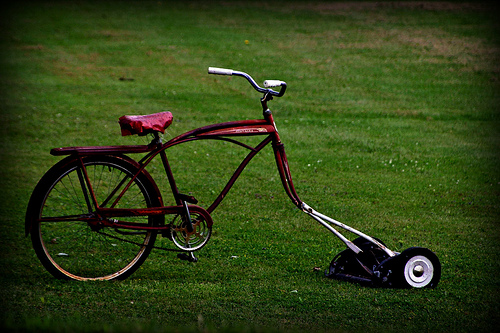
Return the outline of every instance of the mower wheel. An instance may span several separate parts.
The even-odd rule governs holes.
[[[441,274],[441,265],[439,259],[433,252],[426,248],[417,247],[413,247],[405,250],[394,259],[398,258],[395,270],[395,281],[401,288],[435,288],[440,280]]]

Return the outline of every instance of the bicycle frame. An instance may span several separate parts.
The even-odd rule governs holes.
[[[264,82],[265,88],[281,86],[280,92],[259,87],[247,73],[211,67],[208,74],[243,76],[258,91],[265,94],[261,100],[263,119],[243,120],[214,124],[194,129],[163,143],[159,136],[171,122],[171,115],[161,121],[157,118],[148,123],[152,118],[148,116],[132,116],[122,117],[127,121],[146,121],[146,125],[140,124],[139,130],[130,130],[120,122],[124,135],[153,133],[154,137],[149,145],[69,147],[51,149],[51,154],[58,156],[70,155],[54,167],[55,173],[67,170],[71,166],[71,173],[78,179],[70,182],[82,187],[74,192],[83,194],[84,204],[80,212],[40,218],[38,208],[46,203],[38,201],[40,196],[38,192],[49,193],[53,188],[46,189],[46,185],[43,181],[40,190],[35,189],[29,204],[25,228],[28,235],[35,223],[48,222],[82,222],[84,226],[98,232],[103,228],[110,228],[121,234],[139,235],[159,233],[170,238],[177,246],[176,250],[160,248],[169,251],[188,252],[189,257],[184,253],[177,255],[182,260],[198,261],[193,252],[203,247],[209,240],[213,223],[211,213],[218,207],[248,164],[264,147],[271,144],[283,188],[294,205],[336,235],[349,249],[340,253],[334,258],[325,276],[387,286],[398,285],[418,287],[436,287],[440,277],[440,263],[434,253],[424,248],[409,248],[400,254],[389,249],[380,241],[314,210],[299,198],[294,186],[285,150],[267,102],[283,95],[286,89],[286,82],[270,79]],[[185,143],[199,140],[216,140],[231,143],[249,150],[224,187],[209,207],[205,209],[197,205],[197,201],[194,197],[179,192],[166,152],[170,148]],[[110,164],[113,160],[118,161],[128,173],[120,179],[98,200],[85,165],[101,162],[111,170],[117,169]],[[175,202],[174,206],[164,206],[158,187],[146,169],[158,155],[162,162]],[[128,208],[116,208],[129,189],[138,182],[144,182],[147,186],[148,200],[150,207]],[[57,277],[70,277],[69,272],[58,266],[48,253],[41,237],[32,233],[32,241],[40,259],[47,269]],[[137,216],[148,217],[147,223],[121,221],[116,218]],[[131,274],[142,262],[132,262],[116,276]],[[254,146],[241,142],[240,137],[262,137],[259,143]],[[334,227],[340,228],[360,236],[352,242],[345,237]],[[137,162],[124,154],[146,154]],[[155,248],[154,244],[129,242],[148,249]],[[145,260],[149,252],[139,252],[136,260]],[[173,220],[169,223],[164,222],[165,215],[174,215]],[[111,155],[104,158],[88,157],[94,155]],[[48,183],[54,174],[46,173]],[[37,209],[37,214],[28,213]],[[154,215],[162,218],[150,219]],[[112,238],[119,239],[112,235],[107,235]]]
[[[92,201],[96,214],[101,217],[140,216],[176,214],[181,212],[186,202],[196,204],[195,198],[179,193],[167,156],[166,150],[174,146],[191,141],[202,140],[220,140],[232,143],[251,150],[237,168],[221,192],[206,210],[196,205],[188,205],[187,209],[205,217],[209,226],[213,224],[210,214],[217,208],[250,161],[265,147],[270,143],[272,144],[279,173],[286,192],[296,206],[300,208],[302,204],[295,190],[288,165],[288,161],[271,113],[266,104],[267,100],[263,99],[262,103],[265,108],[264,119],[247,120],[222,123],[205,126],[189,131],[174,138],[165,143],[160,143],[157,137],[150,145],[121,146],[68,147],[51,149],[51,154],[56,156],[65,155],[73,155],[78,157],[83,171],[82,177],[89,196],[88,201]],[[97,154],[133,154],[135,153],[148,153],[139,162],[140,167],[137,173],[124,188],[109,208],[100,207],[93,192],[92,185],[86,172],[82,157]],[[113,208],[124,194],[132,182],[150,163],[159,154],[177,205],[178,206],[169,206],[132,209],[121,209]],[[146,230],[166,230],[168,226],[151,227],[113,220],[113,223],[99,221],[107,226],[127,229]],[[236,137],[263,136],[263,140],[254,147],[250,146],[235,139]]]
[[[227,122],[205,126],[189,131],[174,138],[165,143],[161,143],[157,138],[148,145],[126,146],[71,147],[61,148],[56,148],[51,151],[51,155],[75,155],[80,157],[96,154],[122,154],[149,153],[139,161],[140,167],[138,173],[142,172],[153,159],[159,155],[161,159],[175,199],[177,206],[169,206],[133,209],[117,209],[112,207],[118,202],[114,202],[110,209],[100,207],[95,199],[89,179],[84,171],[85,182],[96,210],[97,215],[104,218],[109,217],[141,216],[175,214],[194,212],[200,214],[205,220],[210,228],[213,223],[210,214],[217,208],[250,161],[265,147],[271,142],[274,152],[276,163],[283,187],[288,196],[296,207],[302,210],[334,234],[356,253],[362,252],[359,248],[329,224],[333,224],[360,236],[377,245],[392,257],[396,254],[374,238],[318,212],[300,200],[295,190],[284,147],[279,136],[272,114],[267,105],[267,101],[273,97],[265,95],[262,101],[264,119],[259,119]],[[187,203],[197,204],[196,199],[179,192],[165,151],[169,148],[184,143],[197,140],[223,140],[244,147],[250,151],[237,168],[221,192],[207,209],[194,205],[187,205]],[[115,220],[110,221],[100,220],[103,226],[136,230],[152,230],[161,231],[168,230],[169,225],[161,226],[147,226]],[[263,140],[257,145],[252,147],[233,138],[247,136],[264,136]],[[124,194],[133,180],[122,190],[117,200]],[[83,162],[81,162],[82,168],[84,170]]]

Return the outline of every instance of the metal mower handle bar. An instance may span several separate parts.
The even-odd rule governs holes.
[[[266,94],[268,93],[273,96],[279,97],[283,96],[285,92],[287,87],[286,82],[277,80],[266,80],[264,83],[265,88],[260,87],[251,76],[246,73],[229,69],[220,68],[214,67],[208,67],[208,74],[225,75],[229,75],[240,76],[246,78],[253,88],[259,92]],[[277,87],[281,87],[279,92],[275,91],[271,89],[265,89],[272,87]]]

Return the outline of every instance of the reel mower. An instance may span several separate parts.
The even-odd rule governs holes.
[[[345,243],[348,248],[336,255],[325,272],[325,277],[358,283],[374,287],[397,288],[434,288],[438,285],[441,275],[441,265],[437,256],[427,248],[417,247],[411,247],[400,253],[389,250],[382,241],[376,239],[316,211],[302,202],[302,210],[329,230]],[[334,228],[332,224],[351,232],[359,236],[354,241],[350,241]]]

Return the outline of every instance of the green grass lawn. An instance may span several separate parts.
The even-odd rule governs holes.
[[[0,22],[0,104],[2,128],[0,214],[2,251],[0,280],[1,322],[10,330],[45,332],[211,331],[331,331],[492,332],[499,326],[499,240],[500,194],[499,39],[498,10],[485,4],[455,2],[266,2],[70,1],[20,2],[5,7]],[[344,249],[343,243],[292,205],[282,188],[270,148],[254,159],[214,215],[214,233],[208,245],[198,253],[199,263],[180,262],[171,252],[155,251],[135,274],[123,282],[65,282],[54,279],[40,264],[24,231],[24,215],[31,191],[47,169],[59,160],[48,153],[52,147],[146,143],[142,137],[121,137],[117,119],[124,114],[146,114],[169,110],[175,117],[165,139],[211,123],[261,117],[259,97],[243,78],[207,75],[208,66],[232,68],[251,74],[260,84],[266,79],[280,79],[289,83],[286,95],[269,102],[286,148],[298,195],[313,208],[380,239],[397,252],[416,245],[432,249],[442,261],[442,280],[435,290],[407,290],[375,289],[325,278],[322,273],[336,254]],[[219,193],[244,151],[228,144],[196,143],[174,148],[170,157],[181,191],[193,193],[205,206]],[[157,165],[150,169],[164,192],[167,184]]]

